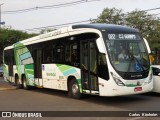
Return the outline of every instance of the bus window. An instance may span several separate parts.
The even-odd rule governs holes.
[[[99,53],[98,58],[98,76],[106,80],[109,80],[109,76],[107,64],[106,59],[106,55],[102,53]]]
[[[8,65],[9,58],[8,57],[8,51],[6,49],[4,52],[4,63]]]
[[[83,69],[88,70],[88,56],[89,58],[88,51],[88,43],[87,42],[83,42],[82,45],[82,49],[81,53],[83,53],[82,56],[83,54],[82,64],[82,68],[85,68]]]
[[[96,47],[95,42],[90,42],[90,47],[89,45],[90,49],[90,63],[89,61],[90,65],[90,73],[91,85],[91,89],[94,90],[98,90],[98,86],[97,75],[97,51]]]
[[[94,42],[91,42],[90,45],[90,70],[94,73],[96,74],[97,72],[97,52],[96,47]]]
[[[77,48],[77,44],[73,44],[71,48],[71,61],[74,63],[78,61],[78,56],[77,53],[78,55],[77,51],[78,53]]]
[[[56,62],[63,62],[64,60],[64,46],[62,45],[57,45],[56,50]]]
[[[14,60],[13,52],[14,54],[13,49],[9,49],[11,50],[8,50],[8,65],[9,69],[8,67],[9,71],[9,76],[13,76],[13,58]]]
[[[53,48],[52,57],[52,62],[55,62],[56,60],[56,45],[54,43],[52,50]]]
[[[43,59],[44,63],[51,63],[52,61],[52,47],[51,49],[52,46],[48,44],[47,44],[44,49],[43,52],[43,57],[44,55]]]
[[[70,44],[67,44],[65,48],[65,52],[66,50],[65,55],[65,61],[67,62],[71,62],[71,53]]]

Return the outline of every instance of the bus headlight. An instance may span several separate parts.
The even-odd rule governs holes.
[[[153,78],[153,76],[152,72],[149,77],[148,85],[152,80]]]
[[[115,75],[111,72],[111,74],[115,82],[118,86],[125,86],[125,85],[120,79],[120,78]]]

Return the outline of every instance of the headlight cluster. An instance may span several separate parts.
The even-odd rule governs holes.
[[[120,79],[120,78],[115,75],[111,72],[111,74],[115,82],[118,86],[125,86],[125,85]]]

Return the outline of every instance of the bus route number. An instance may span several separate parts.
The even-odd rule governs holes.
[[[108,38],[111,39],[116,39],[115,34],[108,34]]]

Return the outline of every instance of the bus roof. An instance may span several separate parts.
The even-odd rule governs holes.
[[[140,32],[136,29],[125,26],[112,24],[99,24],[95,23],[93,24],[83,24],[73,25],[69,27],[65,27],[55,30],[54,31],[43,34],[30,38],[26,39],[21,41],[21,43],[26,44],[33,44],[33,41],[37,42],[41,42],[52,38],[52,40],[55,36],[55,38],[59,36],[59,38],[62,34],[66,34],[63,36],[67,36],[71,35],[70,32],[71,32],[77,29],[77,30],[84,29],[95,29],[101,31],[105,30],[105,31],[110,33],[114,33],[118,31],[125,33],[129,33],[127,32],[133,33]],[[12,49],[13,47],[13,45],[7,47],[3,50]]]
[[[75,29],[86,28],[90,28],[97,29],[101,31],[102,30],[106,30],[106,31],[111,33],[114,32],[120,31],[124,33],[127,32],[134,32],[132,33],[140,32],[136,29],[125,26],[112,24],[80,24],[78,25],[73,25],[72,28]]]
[[[8,46],[3,49],[6,50],[14,48],[12,44],[11,46]]]

